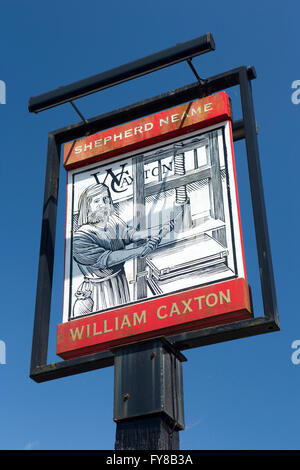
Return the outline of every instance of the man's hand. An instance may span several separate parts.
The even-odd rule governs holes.
[[[160,242],[161,238],[158,236],[154,237],[151,237],[146,243],[143,247],[144,248],[142,252],[141,253],[141,257],[143,257],[155,250]]]

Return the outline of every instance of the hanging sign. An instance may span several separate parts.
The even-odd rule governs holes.
[[[63,321],[58,325],[57,340],[57,354],[63,358],[73,358],[148,338],[171,335],[253,317],[245,267],[233,149],[230,99],[222,92],[71,142],[64,145],[64,165],[67,170],[67,197]]]

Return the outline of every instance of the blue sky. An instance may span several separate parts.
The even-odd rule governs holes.
[[[113,367],[40,384],[29,379],[29,369],[36,289],[47,141],[47,133],[80,120],[69,104],[35,115],[27,113],[27,104],[30,97],[131,61],[210,32],[214,35],[217,50],[193,60],[200,76],[204,78],[241,65],[255,65],[258,77],[252,84],[258,125],[260,154],[281,326],[280,332],[203,347],[185,352],[188,361],[183,365],[186,430],[181,433],[181,449],[300,449],[299,406],[300,365],[292,364],[292,342],[300,338],[299,281],[299,136],[300,106],[292,103],[292,81],[300,80],[298,44],[300,7],[298,2],[288,0],[283,4],[273,4],[264,0],[215,2],[177,1],[82,2],[54,1],[49,4],[30,0],[25,3],[5,1],[1,8],[1,58],[0,79],[5,81],[7,89],[6,105],[0,105],[1,238],[2,252],[0,338],[6,344],[6,364],[0,364],[0,449],[114,449],[115,425],[113,421]],[[85,117],[89,118],[196,81],[187,64],[180,64],[77,101],[77,105]],[[262,315],[256,252],[248,188],[245,143],[239,142],[235,147],[247,270],[254,297],[255,315]],[[48,362],[56,362],[55,345],[55,325],[61,321],[62,269],[64,222],[62,218],[64,207],[61,201],[58,231],[49,351]],[[238,90],[234,88],[229,92],[234,104],[234,118],[239,119]],[[62,170],[61,189],[65,183],[65,174]]]

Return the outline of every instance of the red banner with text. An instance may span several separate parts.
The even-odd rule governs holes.
[[[244,279],[235,279],[229,281],[186,291],[126,306],[98,314],[92,315],[76,320],[58,325],[57,340],[57,354],[65,359],[76,357],[101,351],[121,345],[145,339],[199,329],[252,317],[250,295],[248,284]]]
[[[218,123],[231,118],[231,104],[228,96],[224,91],[220,93],[206,97],[172,108],[163,111],[125,124],[102,131],[81,139],[73,141],[64,145],[64,166],[67,170],[91,163],[95,163],[104,158],[134,150],[143,147],[199,129]]]

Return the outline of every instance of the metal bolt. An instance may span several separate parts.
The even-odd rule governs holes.
[[[123,400],[123,401],[127,401],[129,399],[130,395],[129,393],[128,393],[124,395]]]

